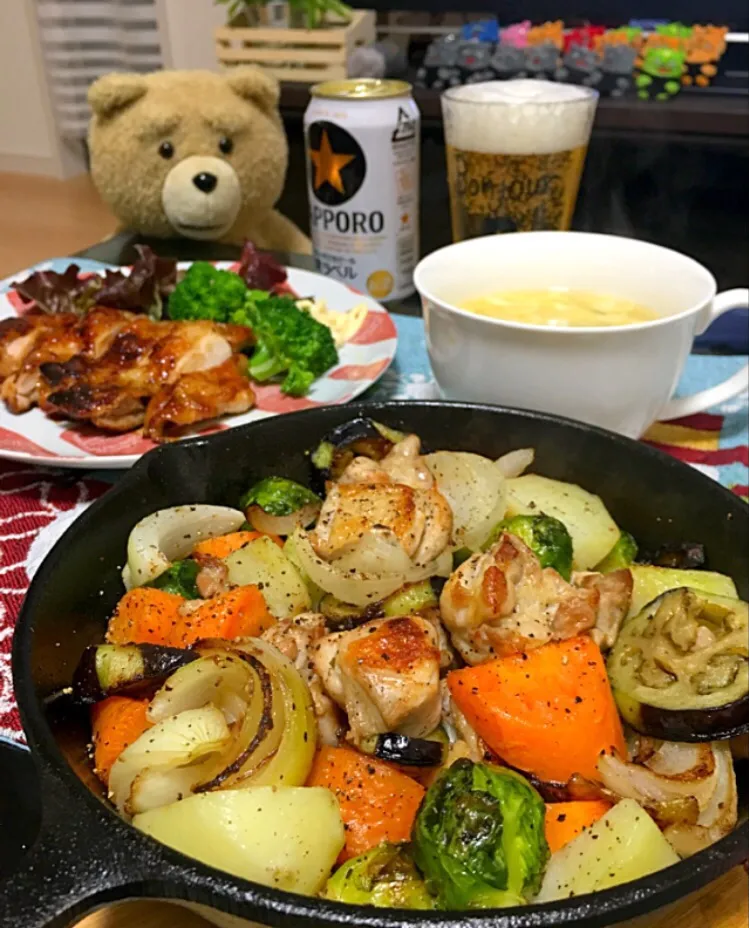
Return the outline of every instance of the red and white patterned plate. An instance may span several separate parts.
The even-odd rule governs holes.
[[[309,271],[288,267],[288,285],[298,295],[323,300],[331,310],[342,312],[364,303],[369,311],[358,333],[339,350],[339,364],[316,381],[307,396],[300,398],[286,397],[275,384],[254,385],[257,405],[246,414],[224,418],[209,427],[210,431],[236,427],[265,417],[319,406],[344,404],[359,395],[376,382],[388,368],[395,356],[397,337],[394,322],[385,308],[369,297],[353,291],[341,283]],[[127,468],[155,445],[137,432],[111,435],[94,428],[53,421],[36,408],[19,416],[12,414],[0,401],[0,458],[60,467],[108,469]],[[83,273],[103,273],[107,266],[98,262],[65,258],[45,262],[0,282],[0,319],[22,314],[27,308],[16,292],[9,288],[12,283],[23,279],[35,269],[63,270],[75,260]],[[218,268],[233,268],[237,266],[229,262],[214,262]],[[180,269],[190,265],[180,263]]]

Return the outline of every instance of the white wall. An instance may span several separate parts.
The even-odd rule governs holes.
[[[0,5],[0,155],[52,159],[56,157],[56,147],[52,129],[43,76],[38,67],[38,60],[35,48],[35,39],[29,14],[33,14],[30,0],[1,0]]]
[[[164,66],[179,69],[201,69],[218,70],[213,33],[216,26],[225,24],[227,16],[225,7],[219,7],[211,0],[189,0],[189,16],[186,0],[157,0],[157,4],[164,58]]]
[[[58,138],[48,95],[35,18],[34,0],[0,0],[0,170],[33,174],[37,173],[65,177],[85,170],[81,151],[68,150]]]

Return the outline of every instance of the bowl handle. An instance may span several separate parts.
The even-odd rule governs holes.
[[[749,365],[744,365],[741,369],[719,384],[690,395],[670,400],[658,415],[658,420],[669,420],[694,414],[719,404],[745,391],[749,385]],[[735,308],[749,307],[749,288],[738,288],[717,294],[710,311],[700,328],[699,335],[718,317]]]
[[[0,925],[4,928],[68,928],[93,909],[105,904],[141,894],[147,868],[153,865],[153,859],[144,860],[143,847],[134,847],[140,836],[124,824],[117,821],[93,795],[77,797],[59,774],[41,768],[39,775],[42,800],[41,824],[35,842],[20,859],[14,871],[0,883]]]

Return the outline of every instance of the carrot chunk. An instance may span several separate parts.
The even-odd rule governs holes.
[[[266,537],[263,533],[255,531],[240,531],[204,540],[197,544],[193,550],[193,554],[208,555],[220,559],[225,558],[248,543],[261,537]],[[283,540],[278,535],[266,535],[273,541],[283,548]]]
[[[124,749],[134,742],[150,725],[145,717],[150,700],[113,695],[94,705],[91,710],[94,751],[95,772],[103,782],[107,783],[112,766]]]
[[[363,853],[383,841],[396,842],[406,841],[410,838],[412,825],[425,791],[422,786],[387,763],[377,760],[351,749],[322,746],[317,753],[306,785],[327,787],[337,796],[346,833],[346,843],[339,860],[345,860]]]
[[[545,827],[545,835],[552,854],[568,843],[596,822],[611,808],[611,804],[602,800],[575,801],[546,804]]]
[[[223,638],[227,639],[258,636],[276,621],[268,609],[264,598],[257,585],[246,585],[205,601],[197,609],[186,616],[175,626],[169,643],[178,647],[188,647],[201,638]]]
[[[447,676],[448,686],[457,705],[477,732],[497,755],[509,765],[532,774],[544,781],[566,783],[574,772],[598,781],[597,760],[604,753],[626,754],[621,722],[613,698],[603,658],[597,645],[588,636],[579,636],[568,640],[550,643],[526,653],[516,653],[476,666],[454,671]]]
[[[136,587],[125,594],[120,601],[109,623],[107,634],[107,641],[114,644],[137,643],[149,643],[161,645],[170,645],[174,642],[175,628],[182,621],[178,609],[186,602],[181,596],[150,587]]]

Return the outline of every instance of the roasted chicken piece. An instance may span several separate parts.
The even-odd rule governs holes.
[[[188,426],[224,415],[243,413],[253,406],[255,396],[246,372],[246,359],[239,355],[231,355],[220,366],[184,374],[175,383],[162,387],[150,401],[146,409],[143,434],[157,442],[174,437]]]
[[[428,490],[434,486],[434,478],[425,463],[420,451],[421,445],[420,438],[416,435],[409,435],[394,445],[386,456],[378,462],[366,457],[356,457],[339,478],[338,483],[393,483],[406,485],[414,489]]]
[[[51,332],[65,330],[77,323],[78,317],[73,314],[65,314],[51,315],[31,312],[23,316],[0,320],[0,378],[6,378],[18,372],[36,345]]]
[[[58,325],[48,326],[38,323],[39,329],[33,346],[25,355],[21,363],[13,373],[7,376],[0,389],[0,394],[11,412],[18,414],[25,412],[38,402],[44,379],[41,373],[41,366],[46,363],[66,362],[82,350],[83,343],[78,331],[78,317],[72,314],[64,314],[63,318],[57,317]]]
[[[72,374],[87,370],[88,363],[95,361],[105,354],[118,334],[136,318],[133,314],[104,307],[96,307],[82,318],[72,314],[65,314],[68,322],[60,327],[47,331],[34,349],[27,356],[20,370],[3,384],[2,395],[12,413],[22,413],[35,404],[44,405],[47,396],[55,390],[55,385]]]
[[[95,360],[80,354],[61,364],[43,364],[40,370],[49,387],[38,400],[45,412],[91,423],[106,430],[123,431],[137,427],[146,422],[146,435],[157,440],[174,436],[178,429],[228,413],[243,412],[253,404],[254,396],[247,377],[241,370],[243,362],[233,349],[251,341],[251,331],[245,327],[204,322],[178,323],[159,323],[146,318],[129,316],[128,322],[110,340],[106,351]]]
[[[497,656],[539,647],[549,641],[568,638],[593,628],[597,620],[601,595],[596,587],[580,588],[568,583],[552,568],[542,568],[535,554],[516,536],[506,533],[486,552],[473,555],[452,574],[442,591],[440,602],[442,618],[450,633],[453,644],[467,663],[477,664]]]
[[[356,546],[366,532],[376,527],[391,531],[411,559],[418,564],[426,564],[442,553],[449,542],[452,528],[452,512],[446,500],[436,488],[421,490],[399,483],[376,482],[334,484],[330,486],[315,529],[310,533],[312,543],[320,557],[329,560],[346,553]]]
[[[308,685],[313,702],[320,738],[323,743],[332,746],[337,746],[342,738],[344,727],[338,708],[324,690],[321,679],[317,672],[313,658],[314,647],[327,635],[324,615],[314,613],[303,613],[292,618],[278,621],[264,632],[261,637],[274,646],[292,662]]]
[[[390,731],[421,738],[434,730],[439,723],[441,713],[440,672],[440,654],[436,634],[431,623],[417,615],[369,621],[355,630],[330,634],[317,642],[312,659],[327,692],[347,714],[350,726],[349,739],[357,746],[371,736]]]
[[[455,740],[451,739],[450,745],[452,758],[465,757],[475,762],[483,762],[489,752],[484,741],[480,738],[452,698],[446,680],[442,680],[440,686],[441,690],[442,708],[441,714],[443,725],[450,735],[454,735]]]
[[[630,569],[623,568],[604,574],[593,572],[574,572],[571,579],[574,585],[586,589],[596,590],[599,595],[596,624],[591,633],[591,637],[602,650],[607,650],[613,647],[622,623],[626,617],[630,608],[633,586],[633,579]]]

